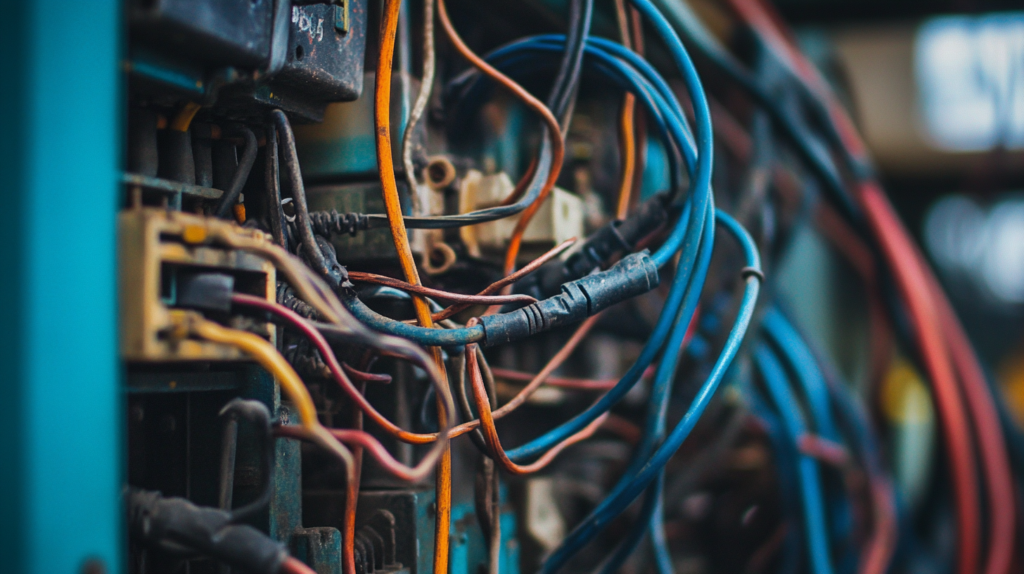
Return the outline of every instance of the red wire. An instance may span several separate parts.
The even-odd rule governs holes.
[[[349,397],[376,423],[394,437],[411,444],[427,444],[435,441],[438,437],[437,433],[423,434],[411,433],[400,428],[378,412],[358,390],[347,376],[323,335],[303,318],[286,307],[257,297],[237,293],[232,295],[232,303],[250,306],[276,315],[288,321],[290,325],[300,331],[314,343],[335,379]]]
[[[316,571],[294,557],[288,557],[282,565],[280,570],[280,574],[317,574]]]
[[[946,422],[946,434],[950,441],[950,452],[960,520],[958,571],[964,574],[978,571],[980,511],[978,507],[976,478],[973,471],[973,447],[966,427],[972,422],[979,441],[989,502],[989,544],[985,567],[986,574],[1005,574],[1013,564],[1015,521],[1012,478],[1005,446],[992,397],[974,353],[941,289],[876,182],[861,183],[862,199],[910,308],[922,351],[932,379],[941,413],[955,418]],[[865,163],[866,148],[852,121],[818,72],[795,47],[791,37],[780,31],[783,27],[777,15],[761,0],[730,0],[736,12],[773,45],[803,81],[824,102],[843,143],[855,162]],[[968,420],[959,403],[961,397],[966,398],[972,417]],[[952,356],[952,366],[946,354],[947,350]],[[964,433],[960,436],[951,424]]]
[[[544,379],[544,385],[554,387],[576,390],[608,390],[613,387],[619,382],[619,378],[603,379],[589,379],[566,377],[549,376]],[[536,378],[536,374],[516,370],[497,367],[491,367],[491,370],[496,377],[515,382],[529,382]],[[654,372],[654,367],[648,367],[641,376],[641,378],[650,377]]]
[[[953,482],[959,527],[957,532],[958,542],[957,571],[963,574],[976,574],[979,562],[981,518],[978,497],[978,482],[974,467],[976,459],[967,415],[963,408],[963,401],[941,331],[940,318],[931,298],[931,285],[914,247],[881,189],[874,182],[861,185],[861,199],[869,224],[880,240],[881,247],[908,309],[924,363],[932,382],[935,402],[942,420],[942,429],[948,445],[950,470]]]
[[[330,433],[340,441],[350,446],[364,449],[386,470],[401,480],[412,482],[420,482],[432,473],[433,466],[420,464],[416,467],[409,467],[396,460],[378,440],[367,431],[356,429],[329,429]],[[298,425],[283,425],[275,428],[276,436],[300,440],[311,440],[310,432]]]
[[[1012,566],[1015,544],[1015,494],[1013,478],[1004,437],[1000,428],[998,412],[983,371],[958,319],[934,278],[930,277],[932,281],[932,292],[939,310],[943,333],[947,335],[947,342],[954,366],[963,384],[964,392],[976,429],[986,481],[986,490],[990,511],[990,527],[989,548],[985,570],[986,574],[1007,574]]]

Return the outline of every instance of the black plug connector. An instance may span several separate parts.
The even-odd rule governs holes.
[[[519,340],[550,329],[576,323],[613,305],[650,291],[658,286],[660,279],[657,266],[646,251],[626,256],[607,271],[594,273],[583,278],[562,285],[560,294],[511,312],[481,317],[480,321],[485,333],[484,346],[491,346]]]
[[[562,285],[585,276],[597,269],[604,268],[616,253],[630,252],[634,250],[639,242],[665,224],[668,218],[668,196],[663,193],[654,196],[643,203],[625,219],[612,221],[590,235],[576,251],[564,261],[555,260],[544,265],[531,275],[516,283],[515,292],[530,295],[539,300],[558,294]]]
[[[288,555],[284,545],[273,540],[265,534],[250,526],[231,523],[232,515],[228,511],[197,506],[182,498],[165,498],[158,492],[132,489],[128,492],[129,526],[131,536],[143,544],[174,554],[187,556],[196,553],[212,557],[250,574],[278,574]]]

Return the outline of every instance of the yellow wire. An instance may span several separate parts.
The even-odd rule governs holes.
[[[255,334],[228,328],[196,316],[189,316],[188,328],[192,334],[208,341],[234,346],[249,355],[274,376],[282,390],[295,405],[298,411],[302,426],[312,435],[317,443],[338,455],[344,461],[349,476],[354,477],[355,460],[351,452],[323,427],[319,421],[313,400],[302,380],[287,361],[270,342]]]
[[[381,38],[375,88],[375,107],[376,151],[386,211],[393,240],[405,278],[410,284],[419,285],[420,280],[408,238],[401,208],[394,169],[390,131],[390,93],[394,50],[401,0],[386,0],[381,27]],[[451,500],[451,451],[449,447],[444,450],[438,464],[436,486],[436,509],[434,563],[433,574],[447,574],[448,564]],[[423,327],[430,328],[434,327],[429,306],[422,297],[413,296],[413,301],[418,320]],[[444,374],[445,368],[439,349],[434,346],[431,350],[438,369]],[[438,396],[438,411],[439,425],[445,426],[444,409],[440,407],[442,398]]]
[[[200,104],[190,101],[185,104],[180,112],[175,117],[171,124],[170,128],[175,131],[183,132],[187,132],[193,119],[201,107]]]

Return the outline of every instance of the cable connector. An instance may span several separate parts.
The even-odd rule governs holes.
[[[543,299],[557,294],[562,285],[585,276],[597,269],[604,267],[616,253],[631,252],[642,239],[661,227],[668,219],[667,198],[666,194],[659,194],[644,202],[624,220],[612,221],[590,235],[580,247],[564,261],[553,261],[546,264],[532,274],[516,284],[515,292],[528,294],[538,299]]]
[[[315,234],[328,238],[344,235],[356,236],[359,232],[369,229],[369,219],[366,214],[356,213],[340,213],[335,210],[329,211],[315,211],[309,213],[310,223]]]
[[[288,555],[284,545],[271,539],[267,535],[248,525],[232,524],[230,512],[213,508],[200,507],[182,498],[165,498],[158,492],[130,489],[127,494],[130,535],[143,544],[173,554],[187,556],[196,552],[215,558],[236,568],[255,574],[278,574]]]
[[[657,266],[646,251],[626,256],[611,268],[562,285],[560,294],[508,313],[481,317],[480,322],[484,330],[484,346],[491,346],[516,341],[546,330],[576,323],[613,305],[648,292],[657,287],[660,279]]]

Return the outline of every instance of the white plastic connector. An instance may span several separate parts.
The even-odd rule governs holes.
[[[584,229],[584,202],[578,195],[556,187],[531,220],[523,236],[524,244],[552,246],[573,237],[582,237]],[[460,189],[460,211],[464,213],[474,210],[498,205],[513,192],[515,185],[505,172],[486,176],[475,170],[469,172],[463,180]],[[461,228],[461,237],[471,255],[479,257],[482,251],[503,250],[508,244],[520,217],[516,216],[483,224]]]

